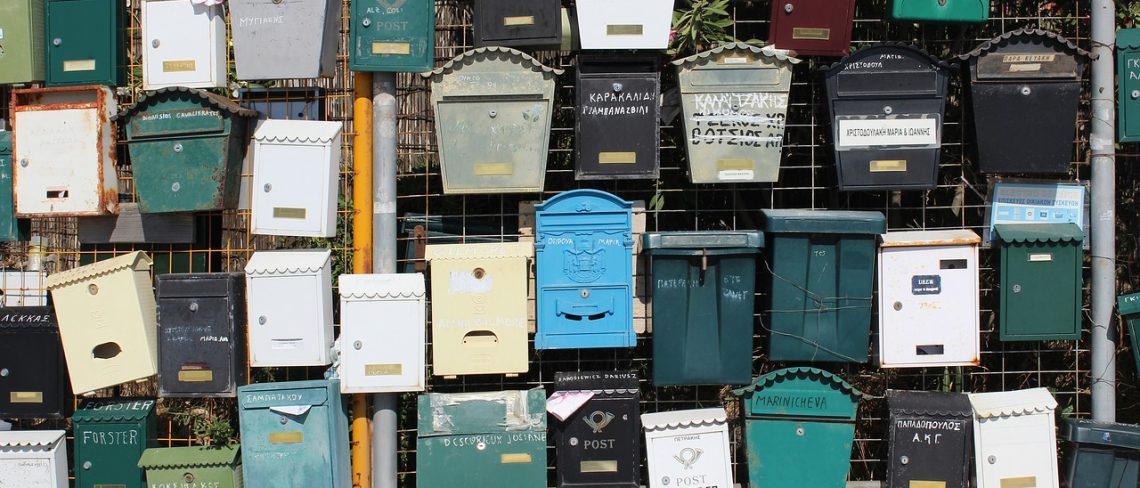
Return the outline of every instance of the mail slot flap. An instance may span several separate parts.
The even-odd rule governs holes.
[[[763,234],[758,231],[693,231],[685,232],[645,233],[642,237],[642,247],[652,255],[691,255],[695,256],[719,254],[754,254],[764,247]]]
[[[1094,444],[1111,447],[1120,450],[1140,450],[1140,426],[1127,424],[1111,423],[1100,423],[1089,420],[1068,418],[1063,421],[1060,430],[1060,437],[1065,440],[1081,444]]]
[[[969,399],[965,394],[940,392],[888,390],[886,395],[891,415],[905,415],[931,417],[949,417],[972,418],[973,412]]]
[[[826,77],[830,80],[834,79],[834,86],[828,86],[832,97],[911,97],[915,96],[940,97],[945,93],[950,65],[910,45],[894,43],[882,43],[863,49],[845,58],[827,69]]]
[[[783,92],[789,89],[790,83],[790,71],[772,67],[759,67],[748,69],[733,67],[734,68],[696,70],[682,74],[680,85],[682,93],[697,93],[710,92],[717,93],[739,91],[757,91],[761,92],[776,91]]]
[[[923,97],[939,97],[944,90],[939,85],[939,75],[934,72],[869,72],[849,73],[845,72],[837,75],[835,86],[836,96],[842,98],[855,98],[859,97],[880,98]]]
[[[761,214],[764,219],[764,226],[763,231],[770,234],[775,233],[818,233],[841,234],[883,234],[886,230],[885,218],[881,212],[798,210],[780,210],[762,209]]]
[[[530,390],[477,393],[457,393],[453,394],[435,393],[424,394],[418,397],[418,436],[422,437],[531,431],[544,433],[547,427],[546,398],[545,391],[541,387]]]
[[[577,58],[577,76],[588,75],[606,75],[610,76],[659,74],[660,68],[659,58],[655,56],[601,56],[585,54],[580,54]]]
[[[1140,313],[1140,293],[1136,293],[1132,294],[1119,296],[1117,301],[1118,307],[1118,312],[1122,315],[1128,316]]]
[[[1012,81],[1020,79],[1050,81],[1079,81],[1085,64],[1096,56],[1056,33],[1038,29],[1017,29],[1003,34],[983,43],[971,52],[958,56],[959,60],[973,64],[972,81]]]
[[[72,417],[72,421],[76,423],[93,422],[135,422],[143,420],[154,413],[155,400],[151,399],[88,399],[81,404]]]
[[[1043,244],[1066,243],[1081,243],[1084,239],[1084,233],[1078,225],[1073,223],[1035,223],[1033,224],[998,224],[994,226],[995,237],[1006,244],[1010,243]]]
[[[589,371],[585,372],[555,372],[554,389],[558,391],[611,390],[638,390],[638,378],[635,371]]]
[[[230,297],[238,287],[244,287],[244,276],[239,273],[170,273],[156,276],[156,293],[158,299],[169,298],[194,298],[217,297]]]
[[[201,446],[145,449],[138,462],[138,467],[145,469],[209,467],[233,467],[241,464],[238,455],[240,451],[238,445],[205,447]]]
[[[259,114],[255,111],[246,109],[225,97],[202,90],[183,87],[168,87],[149,93],[128,109],[117,114],[112,120],[118,122],[125,122],[128,139],[159,138],[197,134],[211,134],[221,132],[226,129],[226,118],[254,119]]]
[[[286,389],[272,389],[260,390],[250,387],[263,386],[265,385],[251,385],[240,392],[241,407],[248,410],[253,409],[268,409],[276,407],[289,407],[294,406],[303,407],[324,406],[328,401],[328,389],[315,385],[311,388],[293,387]]]
[[[845,381],[831,373],[815,368],[797,367],[779,370],[757,378],[750,386],[734,390],[735,395],[744,397],[745,414],[749,417],[777,416],[782,417],[813,417],[855,420],[857,405],[863,394]]]
[[[53,308],[49,306],[19,306],[15,307],[0,307],[0,332],[13,331],[19,329],[34,329],[58,333],[58,321]]]

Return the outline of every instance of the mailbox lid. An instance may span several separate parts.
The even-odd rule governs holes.
[[[152,265],[152,259],[143,251],[136,251],[128,254],[49,275],[44,282],[44,287],[49,290],[54,291],[58,289],[75,285],[85,281],[116,272],[127,270],[140,272],[149,271]]]
[[[763,234],[758,231],[688,231],[684,232],[663,232],[645,233],[642,237],[642,247],[651,255],[671,255],[690,256],[732,254],[752,254],[760,252],[764,246]]]
[[[1095,422],[1090,420],[1068,418],[1061,424],[1059,436],[1064,440],[1080,444],[1088,444],[1097,445],[1120,451],[1133,451],[1140,450],[1140,426],[1128,424]]]
[[[340,137],[343,132],[343,123],[338,121],[286,120],[267,119],[259,122],[253,137],[254,141],[261,144],[301,145],[328,146],[340,143]],[[333,163],[339,164],[339,160]]]
[[[973,410],[968,396],[964,394],[927,391],[917,391],[887,390],[888,407],[892,414],[912,416],[931,417],[972,418]]]
[[[72,416],[72,422],[83,423],[135,423],[144,422],[154,415],[156,400],[143,398],[101,399],[85,399]]]
[[[517,243],[481,243],[459,244],[438,244],[426,246],[424,259],[428,261],[441,260],[490,259],[507,259],[530,258],[534,256],[534,247],[532,243],[521,242]]]
[[[528,431],[545,433],[547,428],[546,395],[542,387],[524,390],[478,393],[457,393],[453,394],[431,393],[420,395],[418,401],[418,437],[427,437]]]
[[[941,230],[937,231],[906,231],[890,232],[880,235],[880,248],[888,248],[925,247],[950,246],[966,246],[979,244],[982,240],[975,232],[968,230]]]
[[[985,419],[1045,414],[1051,414],[1057,406],[1057,402],[1047,388],[1032,388],[1023,390],[1003,392],[971,393],[968,396],[975,417],[979,419]]]
[[[535,206],[536,210],[536,232],[539,236],[540,244],[544,233],[584,231],[589,232],[600,232],[610,230],[623,230],[630,231],[632,227],[632,203],[604,191],[588,189],[579,189],[562,192]]]
[[[761,214],[764,219],[764,226],[763,231],[772,234],[801,233],[826,234],[883,234],[886,230],[885,218],[881,212],[847,211],[797,210],[784,210],[762,209]]]
[[[206,467],[228,467],[232,468],[240,465],[240,448],[236,446],[213,447],[194,446],[188,447],[153,448],[144,451],[138,462],[138,467],[145,469],[168,469]]]
[[[228,134],[234,131],[234,119],[255,119],[259,112],[245,108],[225,97],[203,90],[178,86],[164,88],[147,93],[129,108],[117,114],[111,121],[125,123],[125,131],[130,141],[153,138],[166,139],[183,136],[194,137],[200,134]],[[245,120],[240,122],[236,133],[244,133]]]
[[[339,292],[343,300],[352,301],[373,301],[389,299],[405,299],[412,298],[417,299],[425,297],[425,288],[424,275],[417,273],[409,273],[405,274],[351,274],[341,275],[339,279]]]
[[[667,49],[670,29],[674,0],[626,0],[619,2],[607,0],[579,0],[576,4],[577,20],[581,38],[581,48],[586,50],[601,49]]]
[[[560,0],[476,0],[473,8],[474,16],[473,25],[476,46],[497,45],[523,47],[535,47],[558,46],[562,44],[563,28],[563,18]]]
[[[864,394],[839,377],[821,369],[805,367],[795,367],[778,370],[756,378],[750,386],[733,390],[733,394],[746,398],[744,405],[746,418],[783,417],[818,418],[833,418],[854,421],[858,403]]]
[[[790,88],[792,66],[803,61],[792,56],[789,51],[774,48],[770,46],[758,47],[742,42],[724,43],[715,48],[671,62],[679,73],[681,92],[685,94],[690,93],[724,93],[738,91],[779,92],[786,93]]]
[[[1044,223],[1040,224],[995,224],[994,229],[996,237],[1004,243],[1033,244],[1052,244],[1081,243],[1084,239],[1084,233],[1079,226],[1073,223],[1061,223],[1049,224]]]
[[[247,263],[244,269],[247,277],[254,278],[265,277],[277,275],[294,276],[320,276],[331,261],[331,249],[304,249],[297,250],[259,251],[254,253]]]
[[[727,425],[728,420],[726,411],[722,408],[700,409],[649,413],[641,414],[642,426],[647,433],[678,431],[683,432],[685,428],[708,426]]]
[[[959,60],[969,63],[971,72],[970,83],[1021,83],[1025,80],[1034,80],[1038,82],[1079,82],[1085,65],[1096,56],[1056,33],[1039,29],[1020,29],[1004,33],[981,44],[972,51],[958,56]]]
[[[230,0],[232,39],[237,79],[245,80],[313,78],[332,76],[335,68],[335,59],[341,22],[341,0],[324,0],[297,2],[269,2],[254,0]]]
[[[397,1],[385,0],[381,2],[360,2],[352,4],[350,35],[349,68],[354,71],[420,72],[430,70],[433,64],[435,39],[435,3],[424,1]]]
[[[940,22],[981,23],[987,21],[989,17],[990,0],[954,0],[950,1],[928,0],[893,0],[892,7],[890,14],[892,19],[922,22]]]
[[[833,107],[836,99],[859,98],[887,99],[894,98],[931,98],[942,99],[946,91],[951,65],[910,44],[891,42],[882,42],[859,50],[827,68],[826,75],[830,101]],[[905,113],[906,107],[898,107],[899,113]]]

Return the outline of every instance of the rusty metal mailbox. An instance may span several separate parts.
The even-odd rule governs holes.
[[[237,79],[245,80],[286,79],[329,77],[334,74],[341,19],[342,0],[305,0],[301,1],[229,0],[234,58]]]
[[[638,379],[635,371],[606,371],[602,372],[559,372],[555,374],[554,392],[581,394],[587,393],[593,396],[566,418],[557,421],[554,425],[559,487],[604,488],[639,488],[640,440],[640,417]]]
[[[55,314],[51,306],[26,306],[22,307],[0,307],[0,418],[60,418],[69,414],[73,403]]]
[[[771,23],[769,38],[769,43],[777,48],[791,50],[801,56],[843,56],[847,54],[851,41],[855,0],[772,0]]]
[[[575,129],[576,157],[575,178],[579,180],[596,179],[656,179],[659,173],[660,72],[656,56],[623,57],[578,55],[576,87],[578,107]]]

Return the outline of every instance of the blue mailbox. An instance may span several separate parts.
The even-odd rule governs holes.
[[[632,279],[633,270],[632,203],[598,190],[581,189],[562,193],[536,206],[536,244],[537,331],[535,349],[634,347],[637,343],[632,321],[633,296]]]

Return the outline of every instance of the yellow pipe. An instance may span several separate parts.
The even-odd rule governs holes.
[[[372,273],[373,232],[372,223],[373,191],[372,147],[372,74],[368,72],[354,72],[353,108],[354,134],[353,145],[353,241],[354,245],[353,260],[353,274]],[[371,427],[366,394],[354,394],[352,398],[352,450],[353,488],[371,488]]]

